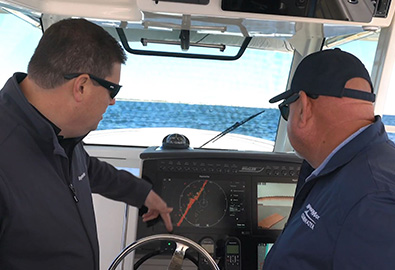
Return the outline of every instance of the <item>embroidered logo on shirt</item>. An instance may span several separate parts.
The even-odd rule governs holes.
[[[83,180],[83,177],[84,179],[86,175],[85,172],[83,173],[79,176],[78,175],[78,180],[81,181]]]
[[[304,212],[302,212],[301,217],[302,221],[312,230],[314,230],[316,223],[320,218],[320,216],[317,212],[311,205],[312,204],[308,204]]]

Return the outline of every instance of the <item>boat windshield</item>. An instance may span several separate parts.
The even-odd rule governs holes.
[[[169,57],[146,56],[129,54],[127,62],[122,68],[121,81],[122,88],[116,99],[116,104],[108,108],[96,131],[91,132],[84,140],[87,144],[119,145],[145,147],[160,145],[167,134],[178,133],[188,136],[191,147],[198,148],[223,131],[236,124],[243,124],[219,139],[206,144],[205,148],[272,151],[276,137],[280,116],[277,105],[267,102],[270,98],[286,89],[294,52],[292,46],[279,49],[264,50],[248,48],[240,59],[231,61],[192,59]],[[0,33],[2,40],[0,53],[2,61],[0,76],[1,86],[16,71],[26,71],[27,64],[41,35],[41,30],[9,14],[0,14]],[[371,71],[377,45],[378,35],[342,43],[336,46],[357,55],[365,64],[368,70]],[[384,122],[389,125],[395,125],[395,117],[388,104],[388,109],[384,116]],[[228,52],[237,52],[238,48],[227,47]],[[194,48],[196,52],[206,48]],[[256,117],[248,118],[259,113]],[[160,45],[153,45],[161,49]]]

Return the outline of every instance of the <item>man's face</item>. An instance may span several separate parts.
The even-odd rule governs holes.
[[[111,98],[109,90],[99,84],[91,79],[91,84],[88,86],[92,88],[90,92],[89,98],[89,102],[85,103],[86,107],[84,119],[84,125],[86,130],[85,134],[93,130],[97,129],[99,122],[103,119],[103,115],[106,111],[109,105],[115,105],[115,99]],[[115,63],[113,67],[112,74],[103,79],[119,85],[121,68],[121,64]]]
[[[300,101],[299,99],[294,102],[290,104],[289,105],[289,112],[287,124],[287,132],[290,143],[294,149],[296,154],[300,157],[304,158],[302,152],[302,141],[303,139],[301,135],[301,131],[298,127],[298,116],[296,112],[298,111],[298,106],[300,106]]]

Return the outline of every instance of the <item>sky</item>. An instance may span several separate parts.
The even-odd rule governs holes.
[[[270,52],[248,51],[238,61],[225,61],[189,59],[128,55],[128,63],[122,67],[121,83],[123,87],[118,95],[118,99],[128,99],[148,101],[162,101],[188,103],[226,105],[266,108],[278,106],[275,104],[269,104],[268,99],[285,90],[292,54]],[[0,35],[2,41],[0,45],[0,83],[2,86],[11,75],[17,71],[26,72],[28,62],[41,36],[41,31],[11,15],[0,14]],[[369,71],[372,67],[376,43],[371,42],[347,43],[341,48],[354,54],[362,60]],[[395,106],[388,102],[383,113],[395,115]],[[388,101],[395,100],[395,71],[394,73],[390,95]]]

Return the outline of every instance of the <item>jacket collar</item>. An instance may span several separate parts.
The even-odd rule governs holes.
[[[380,116],[375,116],[375,122],[360,134],[353,139],[345,145],[331,158],[326,166],[321,171],[318,176],[323,175],[329,173],[351,161],[353,158],[361,152],[370,147],[374,144],[384,142],[388,139],[385,129]]]
[[[58,136],[60,129],[42,114],[32,105],[29,102],[24,95],[19,85],[22,81],[26,78],[27,74],[17,72],[7,82],[2,91],[0,91],[1,95],[4,99],[10,99],[17,116],[24,122],[24,126],[28,127],[30,132],[34,133],[36,139],[43,140],[54,145],[54,152],[60,154],[65,155],[63,148],[58,143],[63,141],[63,136]],[[75,141],[74,145],[81,141],[86,136],[82,136],[74,139]]]
[[[35,133],[38,137],[47,141],[52,139],[55,134],[51,126],[41,115],[29,102],[24,95],[19,85],[26,77],[28,75],[24,73],[15,73],[7,82],[1,92],[3,98],[9,101],[9,104],[13,107],[14,115],[24,122],[23,125],[28,127],[30,132]]]

